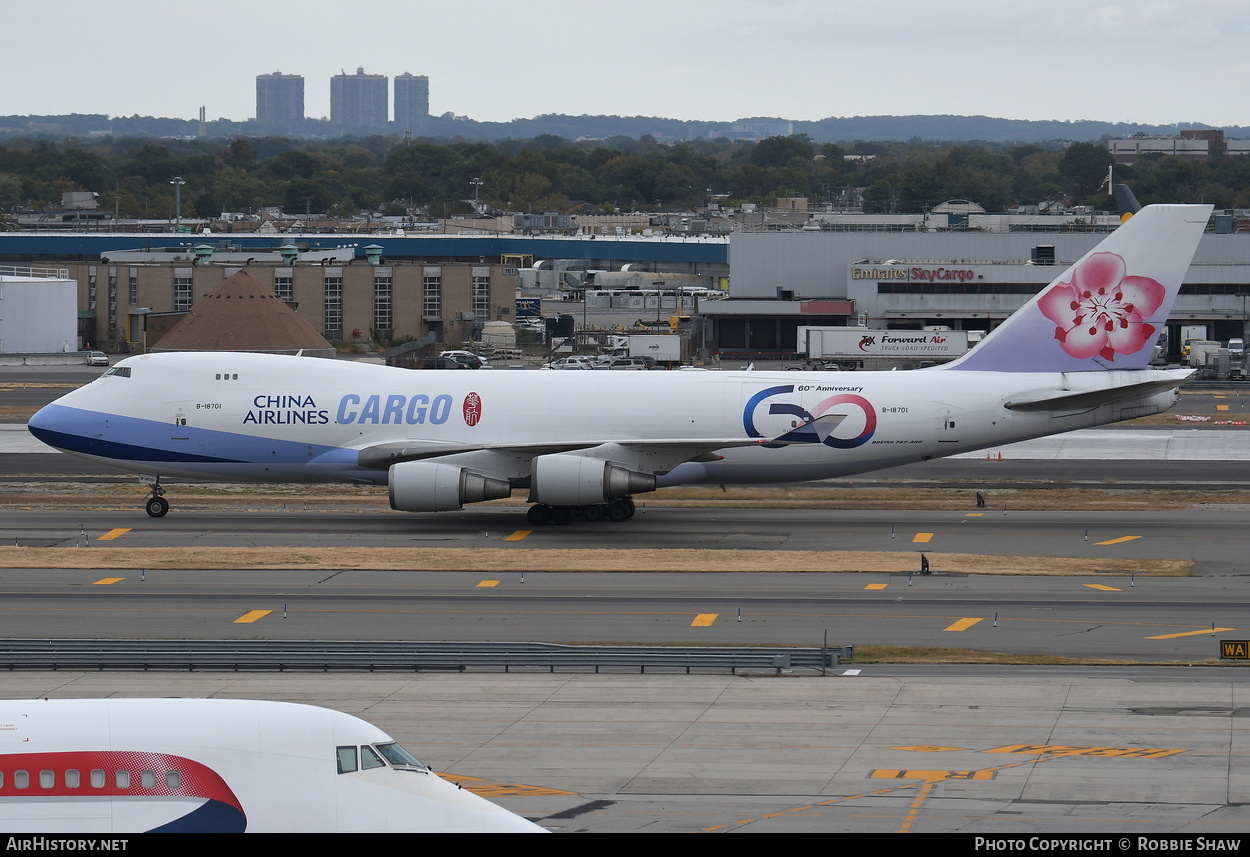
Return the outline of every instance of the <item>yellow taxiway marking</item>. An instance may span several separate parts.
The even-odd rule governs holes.
[[[1224,411],[1225,411],[1229,410],[1230,406],[1221,404],[1216,406],[1217,410]]]
[[[130,532],[131,528],[115,528],[98,537],[97,541],[109,540],[113,540],[126,533]]]
[[[719,614],[713,613],[705,613],[701,614],[698,614],[692,622],[690,627],[709,627],[715,622]]]
[[[975,517],[982,516],[985,514],[982,512],[969,512],[971,513],[966,513],[965,517]]]
[[[106,585],[115,583],[125,579],[120,577],[108,577],[110,578],[105,578],[95,581],[93,585]]]
[[[913,539],[913,543],[928,543],[933,537],[935,533],[918,532]]]
[[[519,541],[530,535],[532,531],[526,530],[518,530],[503,539],[505,541]]]
[[[939,745],[914,745],[912,746],[902,746],[888,747],[887,749],[903,751],[918,752],[936,752],[959,751],[966,750],[969,748],[955,747],[950,747]]]
[[[1125,542],[1141,538],[1140,536],[1125,536],[1096,543],[1097,545],[1106,546]]]
[[[1146,639],[1157,639],[1157,640],[1178,638],[1182,637],[1227,632],[1236,629],[1228,627],[1217,627],[1213,629],[1209,628],[1200,630],[1170,634],[1147,637]]]
[[[1117,588],[1101,584],[1082,584],[1089,588],[1105,591],[1123,591]]]
[[[246,624],[253,623],[271,613],[271,610],[251,610],[244,614],[234,621],[235,624]]]
[[[946,631],[963,631],[982,621],[984,618],[962,618],[944,629]]]
[[[475,587],[482,588],[488,588],[497,586],[500,582],[499,580],[481,580]]]
[[[887,588],[888,584],[882,583],[872,583],[874,584],[869,584],[864,588],[867,590],[883,590]]]
[[[448,772],[438,772],[439,776],[461,786],[466,790],[483,797],[534,796],[547,796],[570,795],[575,793],[549,787],[512,783],[504,783],[489,781],[479,778],[459,775]]]
[[[968,770],[894,770],[876,769],[871,771],[869,779],[921,779],[927,782],[939,782],[945,780],[994,780],[996,772],[994,769]]]
[[[1034,754],[1053,758],[1079,756],[1094,757],[1139,758],[1162,758],[1178,754],[1186,751],[1182,749],[1157,748],[1091,747],[1064,745],[1030,745],[1018,744],[983,750],[978,752],[997,754]]]

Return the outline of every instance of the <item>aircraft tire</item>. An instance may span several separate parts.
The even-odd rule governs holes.
[[[585,520],[592,523],[603,521],[607,515],[607,507],[604,505],[588,505],[582,507],[582,515]]]
[[[632,515],[630,507],[625,500],[616,500],[609,504],[607,508],[607,519],[614,523],[620,523],[629,519]]]
[[[573,507],[567,506],[555,506],[550,508],[552,509],[551,519],[554,524],[561,525],[567,525],[572,522],[573,514]]]
[[[551,508],[544,504],[536,504],[530,506],[526,515],[528,522],[539,527],[546,524],[551,520]]]
[[[146,502],[145,507],[147,514],[154,518],[160,518],[165,516],[169,510],[169,502],[161,496],[155,496],[149,498]]]

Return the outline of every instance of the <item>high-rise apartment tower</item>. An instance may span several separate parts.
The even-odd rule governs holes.
[[[412,131],[416,132],[425,128],[429,117],[429,84],[428,77],[424,75],[417,76],[406,72],[394,78],[394,121],[399,132]]]
[[[256,118],[259,128],[268,132],[296,134],[302,130],[304,119],[304,78],[299,75],[276,73],[260,75],[256,77]]]
[[[386,130],[388,115],[388,78],[383,75],[366,74],[362,68],[358,68],[355,75],[349,75],[345,72],[331,78],[331,122],[338,131],[346,133],[379,133]]]

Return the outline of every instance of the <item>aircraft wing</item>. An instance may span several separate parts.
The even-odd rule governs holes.
[[[497,451],[531,457],[591,448],[612,444],[629,448],[655,450],[691,450],[689,460],[716,449],[740,446],[755,446],[765,442],[759,438],[727,438],[647,439],[630,440],[612,439],[594,439],[582,441],[503,444],[461,444],[432,441],[405,441],[374,445],[359,450],[358,459],[360,466],[375,469],[383,469],[401,462],[423,460],[476,451]]]
[[[623,458],[644,457],[665,463],[655,470],[661,472],[685,461],[708,461],[719,460],[714,450],[738,447],[785,445],[810,442],[813,436],[822,440],[845,418],[845,414],[828,414],[813,420],[809,420],[775,438],[724,437],[716,438],[608,439],[604,438],[576,441],[482,444],[467,444],[437,441],[417,440],[396,441],[364,447],[358,451],[358,463],[362,468],[385,469],[397,463],[424,460],[477,451],[496,451],[529,457],[603,447],[616,447],[624,453]],[[603,458],[615,458],[605,448]]]

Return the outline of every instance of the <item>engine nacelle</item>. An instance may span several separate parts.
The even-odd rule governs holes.
[[[463,504],[508,497],[512,491],[509,481],[489,477],[462,467],[434,462],[414,461],[392,465],[388,472],[390,505],[394,510],[414,512],[448,511],[462,508]]]
[[[604,459],[562,453],[539,456],[534,459],[531,480],[531,499],[539,503],[557,506],[597,505],[607,500],[656,490],[656,479],[655,475],[636,472]]]

